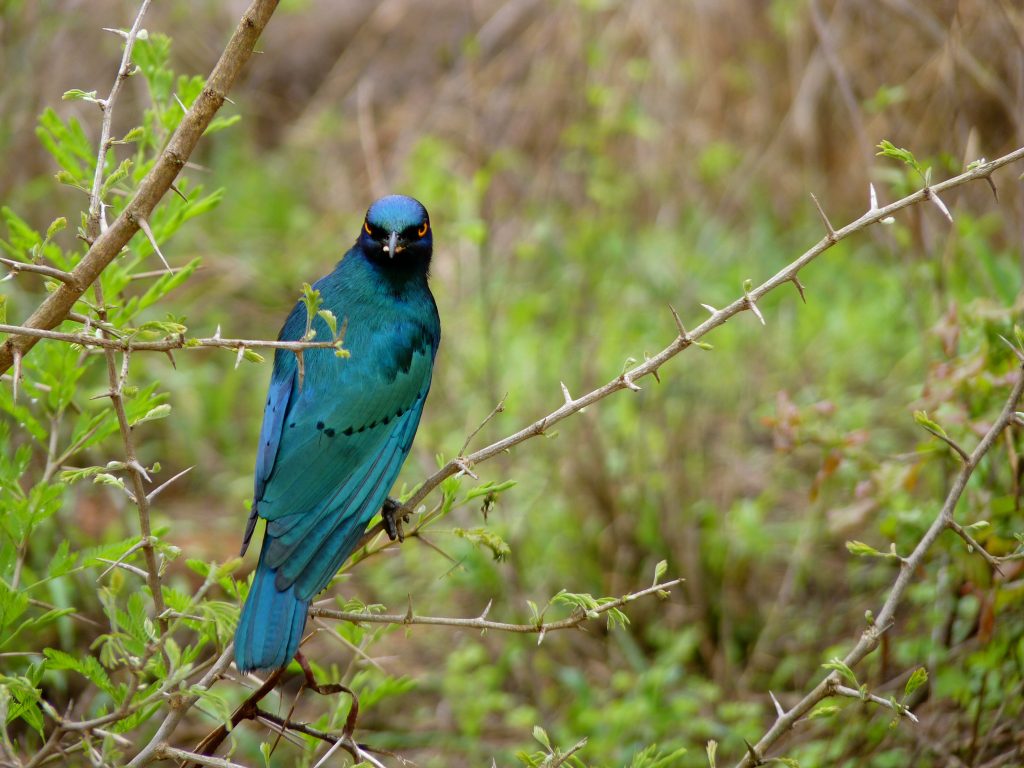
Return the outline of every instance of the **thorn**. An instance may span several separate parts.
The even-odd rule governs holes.
[[[631,377],[624,373],[620,377],[623,384],[629,389],[633,391],[641,391],[642,388],[634,383]]]
[[[105,233],[108,229],[108,225],[105,214],[106,210],[109,206],[101,200],[100,202],[99,221],[101,234]]]
[[[714,307],[708,304],[701,303],[701,306],[706,310],[712,315],[717,314],[718,310]]]
[[[218,323],[215,333],[212,338],[218,340],[221,338],[221,327]]]
[[[486,619],[493,604],[493,599],[489,600],[489,601],[479,617],[482,620]]]
[[[542,628],[538,634],[538,640],[537,645],[540,646],[543,641],[544,638],[546,633],[546,630]]]
[[[187,197],[178,189],[176,185],[172,183],[169,188],[178,195],[184,202],[188,203],[189,201]]]
[[[999,337],[1011,350],[1019,361],[1024,365],[1024,353],[1017,346],[1012,343],[1005,337],[1000,334]]]
[[[161,251],[156,241],[149,224],[145,218],[139,217],[138,221],[141,228],[147,236],[151,244],[169,273],[172,271],[167,261]]]
[[[953,217],[945,204],[931,188],[925,188],[925,196],[932,201],[935,205],[943,214],[950,223],[954,223]]]
[[[774,705],[778,716],[780,718],[784,716],[785,712],[778,700],[775,696],[773,692],[769,689],[769,694]]]
[[[988,184],[994,196],[996,202],[999,203],[998,191],[990,175],[988,175],[983,177]]]
[[[230,104],[234,105],[235,103],[234,101],[227,96],[224,96],[224,101],[225,101]]]
[[[806,299],[804,291],[804,286],[795,273],[791,279],[791,280],[797,289],[804,304],[806,304]]]
[[[757,306],[754,300],[747,293],[745,296],[747,304],[750,309],[758,319],[761,322],[762,326],[766,325],[763,315]]]
[[[412,598],[411,593],[407,595],[408,599],[408,606],[407,611],[404,618],[404,623],[411,623],[414,617],[413,606]]]
[[[831,241],[835,241],[836,237],[836,233],[821,205],[816,196],[812,192],[810,195],[825,226],[828,238]]]
[[[762,765],[762,760],[760,756],[757,752],[754,746],[749,743],[746,739],[743,739],[749,754],[754,765]]]
[[[465,474],[476,480],[480,478],[472,470],[469,464],[464,457],[458,457],[452,461],[454,461],[455,465],[459,467],[460,471],[458,474]]]
[[[107,28],[103,27],[101,31],[106,31],[121,37],[126,40],[127,40],[129,33],[124,30],[112,28]]]
[[[571,396],[564,382],[560,382],[561,389],[563,394],[566,405],[571,405],[573,401]]]
[[[126,463],[126,466],[134,471],[142,477],[148,482],[152,481],[146,470],[136,459],[134,459]]]
[[[18,390],[18,386],[21,375],[22,355],[21,351],[14,346],[12,354],[13,354],[13,369],[12,394],[13,402],[17,403]]]
[[[651,374],[659,385],[661,382],[660,377],[657,367],[651,370]],[[651,358],[645,351],[644,354],[645,362],[650,362]]]
[[[176,93],[175,92],[174,97],[175,100],[185,113],[187,113],[189,109],[185,106]]]
[[[169,359],[173,367],[176,371],[176,362],[171,350],[169,349],[165,350],[166,355]]]
[[[869,213],[873,213],[880,210],[877,200],[877,195],[873,183],[869,183],[869,190],[870,204]],[[891,216],[881,218],[880,223],[885,224],[891,224],[896,220]]]
[[[669,304],[669,308],[672,314],[679,333],[679,338],[688,343],[690,341],[688,333],[680,318],[679,314],[671,304]]]
[[[234,368],[237,370],[244,356],[245,350],[245,346],[240,344],[238,347]]]
[[[159,494],[173,483],[191,471],[195,467],[188,467],[165,482],[148,494],[146,498],[148,502],[152,502]]]

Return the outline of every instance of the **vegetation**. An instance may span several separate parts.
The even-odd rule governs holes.
[[[716,766],[771,761],[804,766],[1000,766],[1024,761],[1024,513],[1021,509],[1022,212],[1017,147],[1024,145],[1018,51],[1024,16],[1008,1],[962,0],[923,10],[895,0],[870,4],[726,0],[713,4],[577,2],[434,5],[282,3],[244,73],[173,186],[92,286],[71,277],[138,193],[208,81],[190,73],[210,71],[236,22],[225,9],[158,3],[133,35],[138,3],[100,2],[56,17],[20,0],[4,1],[0,61],[13,75],[0,96],[0,247],[9,278],[0,283],[0,342],[11,356],[0,389],[0,765],[139,765],[175,759],[213,765],[365,764],[443,766]],[[304,651],[319,692],[295,662],[281,676],[240,676],[230,665],[230,642],[253,560],[238,558],[273,339],[290,307],[351,243],[369,200],[388,189],[416,195],[430,208],[437,246],[433,282],[445,334],[422,427],[396,493],[414,508],[403,545],[375,532],[316,605]],[[34,309],[59,290],[81,290],[70,316],[22,356],[10,352]],[[126,42],[137,70],[106,95]],[[484,448],[539,423],[507,452]],[[344,350],[343,317],[333,338],[309,340]],[[927,188],[892,212],[884,206]],[[998,171],[987,161],[1015,153]]]

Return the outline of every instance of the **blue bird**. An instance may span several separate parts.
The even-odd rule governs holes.
[[[394,537],[393,503],[386,497],[411,447],[431,382],[433,363],[440,340],[440,320],[427,280],[432,251],[432,233],[426,208],[414,198],[394,195],[379,199],[368,209],[359,237],[330,274],[316,282],[324,307],[348,323],[343,342],[351,357],[341,360],[331,348],[304,350],[302,375],[293,352],[277,350],[264,414],[255,471],[254,500],[242,547],[244,555],[259,517],[267,521],[262,551],[235,636],[235,662],[240,671],[283,667],[294,657],[301,639],[310,602],[327,585],[357,545],[371,518],[382,508],[388,532]],[[285,322],[278,339],[301,340],[307,328],[306,306],[300,300]],[[325,321],[317,315],[312,324],[319,339],[331,338]]]

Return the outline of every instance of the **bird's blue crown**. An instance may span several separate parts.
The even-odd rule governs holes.
[[[400,232],[412,227],[418,227],[429,221],[428,213],[423,205],[413,198],[401,195],[388,195],[377,200],[372,204],[367,212],[366,221],[371,225],[387,232]]]

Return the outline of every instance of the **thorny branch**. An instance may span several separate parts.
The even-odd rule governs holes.
[[[670,307],[678,332],[676,338],[658,353],[600,387],[574,399],[562,383],[563,405],[514,433],[468,455],[461,454],[447,463],[424,481],[403,505],[405,514],[413,512],[422,501],[446,479],[503,453],[523,442],[545,433],[548,428],[591,405],[623,389],[640,390],[635,381],[649,375],[657,378],[660,367],[690,346],[696,345],[703,336],[742,312],[749,310],[764,324],[764,320],[756,304],[762,297],[781,286],[792,283],[803,299],[804,288],[799,278],[801,270],[838,242],[877,223],[885,221],[895,213],[924,201],[937,199],[938,193],[958,187],[979,179],[991,180],[992,172],[1024,158],[1024,146],[995,160],[979,163],[968,171],[947,180],[919,190],[886,206],[878,207],[874,186],[870,187],[870,208],[862,216],[838,230],[833,228],[816,198],[812,197],[826,227],[826,236],[795,260],[760,285],[744,290],[743,295],[722,309],[704,305],[712,315],[691,331],[687,331],[676,311]],[[383,530],[383,526],[379,524],[367,532],[371,535]]]
[[[14,325],[0,324],[0,333],[7,333],[15,335],[66,342],[83,346],[130,352],[145,351],[157,351],[164,352],[202,348],[248,349],[252,348],[281,349],[297,352],[308,349],[323,348],[336,348],[341,342],[337,340],[309,341],[292,341],[222,338],[218,336],[199,338],[188,338],[180,334],[169,338],[153,341],[135,341],[129,338],[111,338],[107,334],[97,335],[82,332],[70,333]],[[108,331],[101,324],[97,331]]]
[[[487,618],[491,604],[477,617],[463,618],[422,616],[414,614],[411,604],[405,614],[377,614],[366,612],[355,612],[313,607],[309,612],[311,616],[335,619],[357,623],[408,625],[413,624],[456,627],[526,634],[540,634],[540,641],[547,632],[575,628],[608,612],[635,600],[649,595],[667,591],[682,582],[682,579],[675,579],[662,583],[657,583],[645,589],[625,595],[589,611],[577,610],[565,619],[549,622],[540,621],[526,624],[517,624],[494,621]]]
[[[147,175],[140,184],[136,195],[114,222],[92,241],[86,254],[70,274],[70,278],[49,295],[23,324],[28,328],[48,330],[55,327],[68,317],[75,304],[148,219],[189,158],[204,132],[221,106],[278,4],[278,0],[254,0],[245,12],[202,91],[185,115],[175,132]],[[17,369],[21,359],[38,341],[38,337],[23,334],[10,337],[0,347],[0,373],[6,372],[12,365]]]
[[[915,573],[932,545],[946,529],[956,530],[954,512],[972,474],[1006,428],[1015,422],[1015,410],[1024,390],[1024,366],[1022,368],[999,416],[962,465],[938,514],[911,554],[901,561],[899,573],[888,596],[873,622],[863,633],[856,644],[843,659],[843,663],[852,668],[877,647],[883,633],[893,625],[897,608]],[[795,705],[780,715],[771,727],[737,764],[735,768],[748,768],[762,763],[768,750],[819,702],[833,695],[844,695],[839,690],[840,674],[833,670]]]

